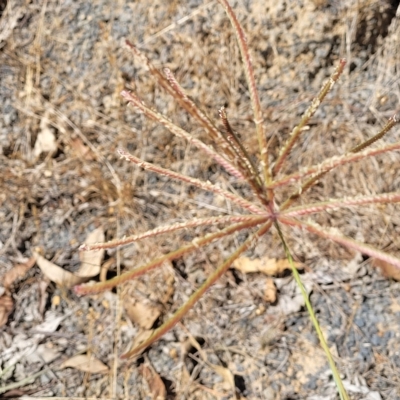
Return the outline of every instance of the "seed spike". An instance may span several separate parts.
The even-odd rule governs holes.
[[[375,142],[381,138],[393,128],[398,122],[396,116],[392,116],[380,131],[375,135],[372,138],[368,139],[352,149],[346,154],[353,154],[358,153],[363,150],[368,146]],[[298,191],[294,192],[282,205],[281,210],[285,210],[299,198],[302,194],[318,182],[330,169],[326,171],[319,172],[314,176],[306,181],[301,187]],[[396,146],[387,151],[397,150]]]
[[[346,64],[346,59],[341,59],[339,63],[334,72],[324,85],[318,94],[313,100],[310,106],[305,112],[302,117],[298,125],[292,131],[289,138],[281,150],[277,160],[272,170],[273,176],[277,175],[290,152],[296,142],[302,133],[305,129],[308,123],[311,118],[315,113],[322,102],[328,93],[330,92],[342,73]]]
[[[270,183],[271,179],[269,168],[268,153],[268,146],[263,125],[264,120],[262,114],[260,101],[254,76],[253,67],[245,33],[232,8],[227,0],[218,0],[219,2],[224,8],[229,18],[236,36],[242,58],[246,80],[249,88],[251,102],[259,145],[261,160],[261,164],[265,182],[266,184]],[[269,191],[269,197],[272,202],[273,193]]]
[[[353,239],[340,234],[337,229],[328,228],[324,228],[314,222],[310,223],[283,216],[277,218],[284,224],[297,227],[318,235],[324,238],[329,239],[351,249],[386,262],[400,269],[400,259],[378,249],[364,243],[359,242]]]
[[[134,94],[128,91],[124,90],[120,93],[128,102],[132,104],[145,114],[149,118],[161,124],[165,127],[172,133],[177,136],[185,139],[190,143],[194,144],[197,148],[201,150],[211,157],[228,172],[232,175],[241,180],[245,180],[245,178],[239,170],[227,160],[212,148],[201,141],[193,137],[191,134],[174,124],[168,119],[161,114],[148,107]]]
[[[226,142],[224,136],[214,125],[207,115],[200,110],[196,105],[192,99],[188,96],[177,80],[174,75],[169,68],[164,68],[164,71],[166,78],[175,94],[174,96],[179,103],[190,115],[194,117],[209,134],[212,139],[221,146],[227,157],[231,159],[235,159],[235,154],[229,146],[229,143]]]
[[[289,208],[283,211],[281,215],[289,217],[297,217],[322,212],[322,211],[363,205],[393,203],[400,202],[400,192],[393,192],[376,195],[347,197],[320,202]]]
[[[192,185],[204,190],[220,195],[241,207],[255,214],[266,215],[265,211],[261,209],[257,206],[243,198],[210,183],[175,172],[144,161],[132,155],[123,149],[119,149],[118,152],[122,157],[144,169],[175,179],[182,181],[190,185]]]
[[[160,235],[174,232],[178,230],[192,228],[202,226],[214,226],[220,224],[258,220],[260,217],[253,215],[230,215],[226,216],[203,218],[197,218],[184,222],[164,226],[160,226],[152,230],[147,231],[141,234],[132,235],[121,239],[116,239],[102,243],[84,244],[80,246],[79,251],[90,251],[104,249],[108,249],[123,246],[148,238]]]

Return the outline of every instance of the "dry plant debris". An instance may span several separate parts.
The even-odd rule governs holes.
[[[208,138],[155,86],[136,59],[132,60],[120,43],[127,37],[147,53],[158,68],[167,66],[190,95],[216,121],[219,107],[224,105],[231,127],[241,133],[251,132],[252,118],[238,51],[225,14],[214,2],[143,2],[107,4],[101,1],[53,4],[13,0],[0,7],[0,157],[4,169],[0,179],[0,277],[29,259],[38,246],[43,257],[73,274],[81,264],[78,247],[97,226],[104,226],[107,240],[147,231],[162,225],[235,212],[221,197],[210,196],[151,174],[145,174],[118,159],[117,148],[123,148],[141,159],[212,182],[249,198],[250,193],[225,174],[209,159],[126,107],[119,94],[125,85],[157,108],[200,139]],[[344,76],[310,122],[310,129],[292,151],[297,162],[283,172],[291,173],[349,149],[376,132],[398,109],[399,22],[393,2],[368,0],[335,2],[301,0],[286,8],[282,2],[266,1],[235,2],[235,9],[248,35],[271,150],[278,149],[340,57],[349,59]],[[121,308],[121,299],[112,292],[78,299],[45,278],[36,265],[9,287],[14,307],[0,333],[1,388],[11,394],[8,384],[19,384],[18,395],[144,398],[149,391],[135,364],[113,366],[113,357],[125,350],[138,331]],[[263,302],[267,278],[258,273],[242,274],[232,268],[182,322],[197,339],[209,362],[226,366],[234,374],[236,395],[245,398],[334,398],[334,388],[325,368],[321,374],[306,377],[302,386],[297,385],[293,355],[308,342],[318,347],[300,303],[298,311],[280,314],[279,299],[287,298],[287,306],[298,294],[289,277],[272,278],[279,295],[273,306]],[[307,284],[331,344],[335,344],[349,377],[345,384],[355,397],[396,398],[398,377],[399,283],[383,278],[359,252],[348,252],[333,244],[295,231],[289,245],[306,267]],[[168,397],[218,398],[217,387],[222,378],[199,359],[198,349],[180,352],[187,335],[179,326],[144,353],[159,376],[171,385],[166,388]],[[335,170],[306,197],[308,202],[363,193],[370,195],[398,190],[399,156],[395,153]],[[318,224],[342,228],[345,234],[399,256],[399,206],[394,204],[361,208],[329,210],[318,216]],[[186,301],[188,296],[245,236],[235,235],[174,263],[175,279],[173,296],[163,309],[160,319]],[[206,232],[201,226],[116,250],[106,249],[102,272],[112,276],[119,267],[125,272]],[[80,352],[92,354],[110,368],[110,375],[90,375],[71,368],[59,369],[60,363]],[[284,257],[273,234],[246,256],[253,260]],[[34,157],[35,144],[43,126],[52,130],[58,149]],[[248,153],[256,154],[258,144],[248,135],[243,136]],[[32,356],[24,356],[25,343],[40,342]],[[90,309],[96,310],[96,328],[92,328],[87,319]],[[386,142],[395,143],[397,132],[388,133]],[[53,319],[60,321],[57,327],[40,325]],[[41,373],[33,383],[32,370]]]
[[[291,268],[287,259],[277,260],[273,258],[269,258],[266,256],[261,259],[251,259],[247,257],[241,257],[233,262],[232,267],[244,273],[250,273],[259,272],[264,274],[268,276],[272,276],[281,274],[286,271],[290,270]],[[300,268],[302,267],[300,263],[296,263],[296,268]]]
[[[62,287],[69,288],[77,284],[84,282],[93,277],[98,275],[101,271],[101,265],[104,255],[104,250],[97,250],[93,251],[90,251],[80,254],[80,265],[78,271],[72,273],[47,260],[38,253],[34,252],[35,259],[37,264],[47,278],[51,281],[56,283]],[[84,242],[89,245],[95,243],[99,240],[104,240],[104,233],[103,228],[100,227],[91,232]]]
[[[68,359],[61,364],[61,368],[74,368],[84,372],[88,372],[92,374],[100,373],[103,374],[108,372],[108,367],[100,361],[91,355],[78,355]]]
[[[12,269],[5,273],[0,279],[2,283],[4,289],[4,293],[0,297],[0,327],[6,324],[7,320],[13,309],[14,305],[14,301],[10,295],[11,291],[11,287],[15,281],[24,277],[28,270],[34,266],[36,258],[32,257],[25,262],[21,264],[17,264],[12,267]]]

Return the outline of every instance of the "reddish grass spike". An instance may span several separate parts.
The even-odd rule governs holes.
[[[214,217],[193,219],[186,222],[173,224],[165,226],[161,226],[143,233],[122,238],[123,239],[115,239],[109,242],[89,244],[84,244],[78,249],[81,251],[87,251],[103,249],[108,249],[126,245],[148,238],[157,236],[162,234],[171,233],[178,230],[208,225],[214,226],[220,224],[249,221],[258,220],[259,217],[252,215],[231,215],[233,216]]]
[[[243,61],[246,80],[249,88],[251,102],[254,115],[254,120],[259,144],[262,169],[264,176],[265,183],[270,183],[271,178],[269,169],[268,154],[268,146],[263,126],[263,117],[261,109],[260,100],[258,95],[250,53],[248,48],[246,36],[232,8],[227,0],[218,0],[220,4],[224,7],[232,25],[236,36]]]
[[[194,145],[199,149],[212,158],[228,172],[232,175],[241,180],[245,180],[245,178],[241,172],[230,162],[220,155],[212,148],[201,141],[193,137],[191,134],[174,124],[161,114],[148,107],[134,94],[128,91],[124,90],[120,93],[127,101],[136,107],[141,111],[149,118],[161,124],[165,127],[172,133],[177,136],[183,138]]]
[[[252,188],[254,192],[261,202],[264,205],[268,206],[268,200],[265,195],[263,187],[262,181],[257,171],[256,167],[251,160],[251,158],[235,133],[231,127],[227,118],[227,116],[224,106],[219,111],[219,115],[224,126],[226,132],[224,137],[230,145],[236,156],[238,160],[238,162],[247,178],[248,182]]]
[[[177,101],[179,105],[183,108],[193,117],[197,120],[210,135],[223,149],[229,157],[234,157],[234,155],[230,150],[225,141],[221,140],[222,136],[218,129],[214,125],[207,115],[200,110],[193,101],[189,98],[172,73],[169,68],[164,68],[165,76],[156,68],[154,66],[146,56],[142,53],[130,42],[126,39],[126,45],[132,52],[136,56],[147,66],[150,72],[161,86]]]
[[[257,185],[261,188],[262,185],[256,168],[253,164],[249,155],[237,136],[233,130],[228,120],[226,111],[224,107],[221,107],[219,111],[219,115],[222,122],[224,126],[226,133],[226,138],[229,143],[247,172],[249,177],[253,177],[256,181]]]
[[[266,215],[266,212],[252,203],[230,192],[220,188],[208,182],[206,182],[180,174],[170,170],[162,168],[150,163],[144,161],[130,154],[124,150],[120,149],[118,151],[121,156],[127,160],[138,165],[140,167],[147,170],[182,181],[190,185],[192,185],[204,190],[220,195],[252,213],[262,215]]]
[[[301,185],[300,189],[291,194],[288,199],[283,203],[281,207],[281,211],[285,210],[302,195],[301,194],[308,190],[318,182],[330,169],[322,171],[315,174],[312,178],[308,179],[305,183]],[[392,128],[398,123],[396,116],[392,116],[380,131],[376,135],[350,150],[349,154],[353,153],[357,153],[364,149],[384,136]]]
[[[400,259],[373,247],[344,236],[339,233],[336,229],[328,228],[324,228],[315,223],[309,223],[286,217],[282,215],[278,217],[279,221],[287,225],[298,227],[320,236],[338,243],[346,247],[380,260],[384,261],[400,269]]]
[[[301,206],[290,208],[285,210],[280,214],[289,217],[295,217],[317,213],[330,209],[336,209],[349,207],[362,205],[391,203],[400,202],[400,192],[392,192],[378,195],[364,196],[351,197],[333,200],[311,204],[306,204]]]
[[[374,143],[380,139],[394,127],[398,122],[396,115],[395,115],[391,117],[378,134],[377,134],[359,145],[350,150],[351,153],[356,153],[364,149]]]
[[[207,115],[201,111],[185,92],[176,79],[174,75],[169,68],[164,68],[164,72],[169,83],[176,95],[175,97],[182,107],[193,117],[197,120],[210,135],[223,149],[228,157],[233,159],[236,157],[224,139],[224,137],[218,129],[214,125]]]
[[[342,73],[346,64],[346,59],[341,59],[333,74],[331,76],[314,99],[309,107],[305,112],[302,117],[298,125],[292,131],[289,138],[281,150],[277,160],[272,170],[274,176],[279,172],[283,164],[301,133],[305,130],[306,126],[310,119],[315,113],[321,103],[329,92],[330,92]]]
[[[272,222],[268,222],[261,227],[260,227],[258,231],[252,235],[220,266],[212,273],[196,292],[194,292],[186,303],[168,320],[160,327],[154,331],[151,337],[127,353],[121,356],[122,359],[127,359],[139,353],[160,338],[177,324],[197,302],[208,289],[226,272],[234,261],[253,244],[253,241],[265,234],[272,226]]]
[[[268,187],[269,189],[273,189],[295,182],[301,178],[315,174],[319,175],[327,172],[338,166],[343,165],[364,159],[365,158],[382,154],[392,151],[396,151],[400,150],[400,141],[392,144],[387,145],[376,148],[364,150],[356,153],[352,153],[341,156],[335,156],[327,159],[321,163],[301,170],[285,177],[272,183]]]
[[[171,261],[180,257],[212,242],[215,240],[241,230],[251,228],[267,221],[269,217],[261,216],[251,221],[247,221],[230,226],[220,231],[206,235],[203,237],[194,239],[191,244],[179,248],[179,249],[169,253],[133,270],[124,273],[109,280],[91,285],[86,285],[84,284],[75,286],[74,290],[76,294],[81,295],[93,294],[112,289],[113,288],[118,285],[126,282],[144,274],[158,267],[167,261]]]

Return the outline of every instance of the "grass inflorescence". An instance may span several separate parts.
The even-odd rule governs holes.
[[[169,170],[139,159],[123,149],[118,150],[121,157],[143,169],[183,182],[191,186],[223,197],[243,210],[244,214],[193,219],[186,222],[162,226],[144,233],[113,240],[109,242],[81,246],[81,250],[105,249],[129,244],[139,240],[194,227],[225,225],[225,228],[198,238],[161,257],[107,281],[90,285],[75,286],[75,293],[82,295],[92,294],[110,289],[160,266],[164,263],[181,257],[214,241],[243,230],[250,230],[248,237],[205,281],[178,310],[145,341],[121,357],[127,358],[139,353],[161,337],[181,320],[210,287],[229,269],[232,263],[272,229],[277,230],[289,262],[293,265],[293,257],[280,226],[292,227],[307,231],[361,253],[389,263],[400,268],[400,259],[390,254],[341,234],[338,230],[323,226],[309,220],[310,215],[328,210],[382,203],[400,202],[400,193],[396,192],[354,197],[345,197],[314,203],[296,204],[305,192],[309,191],[330,171],[338,167],[370,157],[400,149],[400,142],[369,148],[393,128],[397,122],[395,117],[390,118],[376,135],[350,149],[344,154],[328,158],[319,163],[285,175],[282,170],[299,138],[309,129],[308,123],[326,96],[337,82],[347,63],[342,58],[330,77],[323,86],[277,153],[273,155],[266,138],[265,125],[250,55],[243,29],[227,0],[219,0],[230,20],[238,42],[249,92],[259,150],[257,161],[247,151],[230,123],[225,108],[219,110],[220,122],[224,129],[218,129],[216,124],[199,108],[180,85],[171,70],[167,68],[162,72],[155,68],[147,57],[128,41],[126,43],[131,52],[146,66],[157,82],[207,133],[213,144],[208,145],[174,123],[164,115],[144,103],[135,93],[125,90],[121,94],[125,100],[149,118],[164,126],[173,134],[186,140],[213,160],[238,181],[246,183],[254,195],[249,199],[210,183]],[[316,318],[305,290],[303,290],[307,308],[321,343],[327,355],[340,394],[343,399],[348,398]],[[277,202],[275,193],[278,188],[295,186],[283,201]],[[302,288],[300,277],[293,266],[293,272],[298,285]]]

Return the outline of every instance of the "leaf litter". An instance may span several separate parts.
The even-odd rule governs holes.
[[[69,288],[73,286],[87,281],[91,278],[99,275],[101,269],[101,265],[104,255],[104,250],[91,250],[93,251],[82,252],[79,254],[80,260],[80,266],[76,273],[70,272],[47,260],[38,253],[34,252],[35,259],[37,264],[47,278],[51,281],[56,283],[62,287]],[[88,244],[92,244],[102,240],[104,241],[104,231],[101,227],[96,229],[87,236],[85,243]]]

